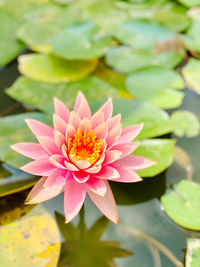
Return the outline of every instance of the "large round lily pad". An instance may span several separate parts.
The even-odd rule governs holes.
[[[178,136],[182,137],[185,135],[188,137],[193,137],[199,135],[200,130],[200,126],[198,118],[195,115],[195,114],[189,111],[183,110],[176,110],[178,111],[174,111],[171,115],[171,119],[173,128],[173,132]]]
[[[19,57],[19,71],[26,76],[34,80],[45,82],[56,83],[74,81],[79,80],[87,76],[94,71],[97,65],[97,60],[85,61],[75,61],[62,59],[50,54],[26,54],[28,55],[23,55]]]
[[[200,216],[197,215],[200,214],[200,184],[198,184],[194,182],[186,180],[182,180],[177,184],[173,185],[173,189],[168,189],[165,194],[161,198],[161,202],[166,213],[172,220],[181,226],[192,230],[200,230]]]
[[[104,55],[111,44],[113,40],[108,36],[101,32],[98,28],[93,22],[90,21],[85,23],[75,24],[67,27],[57,35],[53,41],[53,53],[56,55],[66,59],[85,59],[83,60],[101,57]]]

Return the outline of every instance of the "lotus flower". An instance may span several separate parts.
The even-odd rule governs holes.
[[[115,201],[108,180],[128,183],[141,181],[140,176],[135,172],[155,164],[154,162],[146,158],[134,155],[130,155],[139,145],[135,142],[131,142],[139,133],[144,125],[140,124],[123,128],[121,125],[121,114],[112,117],[113,106],[110,98],[93,116],[87,101],[83,94],[79,93],[76,99],[74,110],[70,112],[63,102],[54,98],[55,112],[53,116],[53,128],[39,121],[32,119],[25,120],[31,130],[36,137],[39,143],[18,143],[12,146],[14,150],[29,158],[33,159],[33,161],[20,168],[24,171],[42,177],[36,184],[28,195],[26,203],[33,204],[48,200],[56,196],[64,191],[64,207],[66,222],[70,222],[79,212],[84,202],[87,193],[98,208],[105,216],[115,223],[118,223],[118,214]]]

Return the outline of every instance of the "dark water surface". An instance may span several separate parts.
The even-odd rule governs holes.
[[[79,245],[73,245],[76,243],[72,234],[71,240],[64,241],[64,247],[76,247],[77,250],[75,254],[73,249],[66,249],[65,257],[83,257],[86,262],[78,265],[88,267],[93,266],[90,259],[94,254],[101,258],[101,266],[112,266],[105,263],[110,260],[109,256],[113,253],[114,262],[119,266],[128,267],[132,266],[141,267],[163,267],[184,266],[179,263],[184,263],[184,258],[186,246],[186,237],[190,237],[199,236],[199,233],[187,230],[180,227],[171,221],[162,210],[159,200],[164,193],[167,187],[181,179],[186,179],[187,175],[183,168],[174,163],[171,167],[161,174],[153,178],[145,178],[143,182],[134,184],[127,184],[111,183],[112,188],[118,205],[119,217],[119,226],[109,223],[101,237],[103,241],[116,241],[120,243],[122,248],[135,253],[132,256],[120,255],[116,253],[111,249],[110,255],[105,254],[106,248],[102,248],[102,244],[94,248],[95,252],[93,250],[93,239],[88,237],[85,243],[81,243],[84,238],[80,238]],[[0,116],[22,112],[25,109],[10,98],[4,93],[4,89],[10,86],[19,74],[17,70],[17,61],[4,68],[0,69]],[[200,154],[200,136],[193,138],[178,138],[177,145],[181,148],[189,155],[193,168],[193,180],[200,182],[200,166],[199,162]],[[4,198],[0,198],[0,224],[4,224],[1,219],[2,215],[9,210],[11,211],[17,207],[21,207],[26,195],[28,191],[20,193]],[[180,109],[184,109],[192,111],[199,117],[200,111],[200,96],[191,91],[186,90],[185,98]],[[87,198],[85,205],[84,217],[81,218],[88,228],[92,226],[101,216],[100,213],[91,201]],[[49,213],[55,216],[55,211],[63,214],[63,195],[41,204],[47,209]],[[17,218],[24,214],[19,214],[10,218],[13,224],[17,224]],[[30,215],[36,207],[32,207],[22,211],[26,214],[30,208]],[[78,226],[78,215],[74,222],[74,224],[81,229],[81,225]],[[59,266],[67,266],[61,262]],[[30,266],[36,266],[28,263],[26,264]],[[8,243],[13,241],[8,239]],[[21,266],[17,264],[12,266]]]

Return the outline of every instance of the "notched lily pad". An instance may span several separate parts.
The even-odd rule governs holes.
[[[43,82],[57,83],[73,81],[79,80],[87,76],[94,71],[96,67],[98,62],[97,60],[85,61],[75,61],[62,59],[50,54],[26,54],[28,55],[23,55],[19,57],[19,71],[24,75],[31,79]]]
[[[200,214],[200,185],[197,183],[191,181],[185,180],[181,180],[178,184],[174,184],[172,189],[168,189],[165,194],[161,198],[161,202],[166,213],[172,220],[181,226],[192,230],[200,230],[200,217],[197,215]]]
[[[146,157],[156,162],[156,164],[146,169],[137,172],[143,177],[152,177],[159,174],[171,165],[173,161],[173,157],[174,151],[175,140],[171,139],[155,139],[149,140],[151,139],[147,140],[149,139],[141,141],[140,145],[137,149],[133,154]]]
[[[188,238],[187,241],[187,246],[186,263],[186,267],[199,267],[200,265],[200,239],[194,238]]]
[[[53,53],[59,57],[71,60],[80,59],[84,60],[96,58],[101,57],[105,54],[109,47],[112,43],[112,39],[108,36],[106,36],[104,32],[100,31],[96,25],[90,21],[88,22],[71,25],[67,27],[57,35],[53,41]]]
[[[189,111],[183,110],[179,110],[174,112],[171,114],[171,118],[173,128],[173,132],[178,136],[182,137],[185,135],[188,137],[193,137],[199,135],[200,129],[200,124],[198,119],[195,114]]]

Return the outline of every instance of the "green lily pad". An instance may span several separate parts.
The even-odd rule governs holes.
[[[23,55],[19,57],[19,71],[24,75],[34,80],[44,82],[57,83],[73,81],[79,80],[87,76],[94,71],[97,65],[97,60],[85,61],[74,61],[66,60],[62,59],[50,54],[26,54],[28,55]]]
[[[168,189],[165,194],[161,198],[161,202],[167,215],[175,222],[181,226],[192,230],[200,230],[200,218],[198,215],[200,212],[200,185],[194,182],[186,180],[181,180],[180,182],[174,185],[172,189]]]
[[[72,7],[72,6],[64,8],[50,3],[45,4],[47,5],[43,5],[35,10],[32,11],[26,15],[26,19],[23,23],[19,29],[17,33],[17,37],[29,46],[32,50],[48,52],[51,51],[51,46],[53,38],[66,26],[71,23],[73,23],[80,19],[80,15],[78,18],[79,10]]]
[[[1,266],[23,266],[25,262],[30,266],[35,266],[42,267],[47,266],[56,267],[57,265],[60,253],[60,246],[61,248],[59,232],[56,223],[50,215],[42,206],[39,205],[34,208],[27,214],[16,221],[6,225],[4,225],[0,228],[1,240],[0,244]],[[19,208],[13,211],[18,212]],[[13,240],[9,243],[8,240]]]
[[[178,0],[180,3],[188,7],[192,7],[199,6],[200,4],[200,0]]]
[[[130,73],[145,67],[154,66],[162,66],[168,68],[172,68],[178,65],[183,59],[182,55],[181,55],[177,52],[170,51],[166,51],[155,53],[147,51],[137,50],[130,47],[124,46],[118,46],[116,47],[112,47],[108,52],[105,59],[108,66],[109,66],[123,73]]]
[[[135,124],[144,123],[144,127],[138,136],[137,139],[151,138],[166,134],[172,131],[171,122],[170,122],[168,114],[164,111],[148,103],[134,100],[124,99],[113,99],[114,114],[121,113],[122,117],[123,127],[129,126]],[[97,110],[102,104],[102,101],[96,102],[91,103],[91,108],[93,112]]]
[[[186,48],[189,48],[187,49],[195,51],[199,53],[200,53],[200,21],[198,20],[193,20],[192,24],[191,26],[187,32],[184,36],[183,38]]]
[[[166,109],[175,108],[181,105],[184,95],[183,93],[173,89],[184,89],[184,84],[183,80],[179,74],[173,70],[167,69],[160,67],[153,67],[135,72],[127,77],[126,84],[128,90],[136,99],[146,101],[156,106]]]
[[[200,126],[199,121],[195,114],[189,111],[183,110],[177,110],[171,114],[171,119],[173,128],[173,132],[178,136],[182,137],[185,135],[188,137],[193,137],[199,135],[200,130]]]
[[[187,15],[187,13],[188,9],[185,7],[174,2],[168,2],[155,11],[154,15],[154,19],[158,22],[163,24],[169,28],[169,29],[180,32],[186,29],[190,26],[191,20]]]
[[[106,53],[109,47],[112,43],[112,39],[108,36],[101,32],[98,28],[93,22],[90,21],[85,23],[75,24],[67,27],[56,36],[53,42],[53,53],[58,56],[63,58],[72,60],[79,59],[83,60],[96,58],[101,57]]]
[[[187,238],[187,246],[186,263],[186,267],[199,267],[200,265],[200,239],[194,238]]]
[[[31,132],[26,124],[24,120],[26,118],[33,118],[45,122],[47,121],[46,116],[40,113],[24,113],[17,115],[13,115],[1,118],[0,119],[0,160],[7,163],[9,165],[13,167],[18,168],[29,162],[30,160],[20,155],[16,152],[12,150],[10,146],[18,142],[31,142],[35,140]]]
[[[130,21],[121,24],[115,29],[114,36],[116,39],[125,44],[127,44],[135,48],[136,49],[141,49],[147,51],[153,51],[155,47],[155,45],[159,45],[174,41],[178,36],[175,32],[171,31],[163,26],[155,22],[149,21]]]
[[[137,149],[133,154],[146,157],[155,161],[156,161],[156,164],[146,169],[138,171],[139,175],[143,177],[152,177],[162,172],[172,164],[174,151],[175,140],[171,139],[153,139],[151,140],[149,139],[141,141],[140,145]]]
[[[20,25],[20,21],[19,21],[8,14],[2,10],[0,10],[0,59],[0,66],[4,66],[3,65],[8,63],[12,60],[24,49],[24,45],[15,38],[15,34],[17,30]]]
[[[62,100],[68,107],[72,107],[78,92],[81,91],[83,92],[89,101],[94,101],[98,99],[102,99],[106,98],[110,96],[114,98],[119,97],[116,89],[109,84],[100,79],[93,76],[89,76],[79,81],[66,83],[54,84],[46,83],[42,82],[34,81],[26,77],[20,76],[15,82],[12,86],[6,90],[7,94],[13,98],[19,101],[47,112],[52,109],[53,103],[53,97],[56,97]],[[98,90],[98,94],[96,93]]]
[[[182,69],[182,73],[186,82],[187,86],[191,89],[196,91],[199,95],[200,93],[200,61],[196,59],[192,58],[190,58],[188,64]]]

